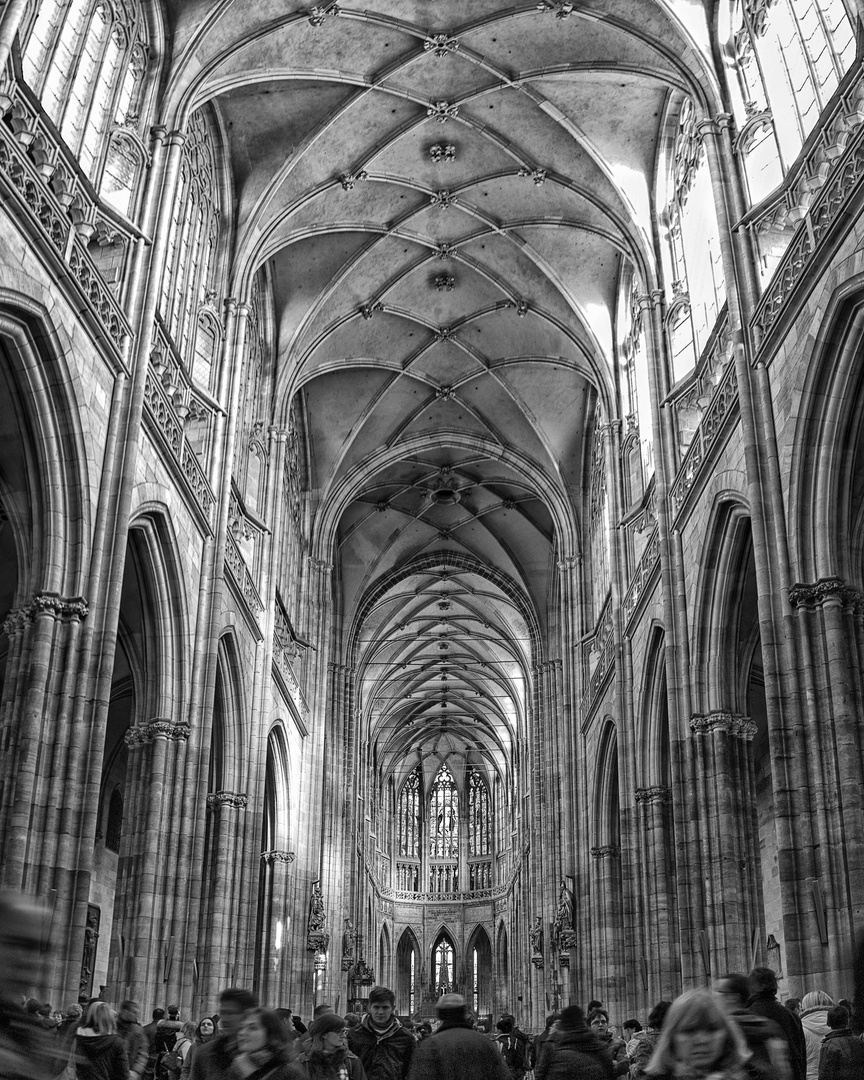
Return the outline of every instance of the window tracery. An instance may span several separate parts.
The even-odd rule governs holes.
[[[454,779],[446,764],[442,764],[433,782],[431,790],[429,820],[430,830],[430,856],[437,858],[456,858],[458,854],[458,796]]]
[[[436,993],[438,997],[453,991],[454,965],[454,950],[447,937],[441,936],[435,946],[433,954],[434,960],[434,980]]]
[[[399,826],[399,852],[402,857],[419,858],[420,848],[420,769],[418,765],[408,777],[400,793],[398,814]],[[407,870],[405,881],[408,881]],[[411,881],[415,880],[412,874]]]
[[[180,354],[187,358],[194,355],[193,340],[197,327],[197,312],[212,290],[212,274],[215,261],[220,215],[220,205],[212,133],[202,109],[191,115],[186,141],[183,148],[179,186],[172,213],[160,301],[160,312],[165,326]],[[198,358],[200,375],[202,358]]]
[[[23,76],[89,178],[118,210],[128,213],[143,155],[131,139],[115,139],[115,133],[137,120],[136,108],[146,74],[148,51],[145,22],[137,4],[129,0],[47,0],[39,4],[25,39],[22,61]]]
[[[468,828],[469,856],[485,856],[491,853],[489,809],[489,793],[485,782],[476,768],[472,766],[467,771],[468,795]]]

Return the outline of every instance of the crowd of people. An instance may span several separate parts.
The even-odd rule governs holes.
[[[445,993],[437,1003],[435,1019],[399,1018],[393,991],[380,985],[371,989],[365,1013],[342,1016],[325,1003],[316,1008],[308,1029],[292,1009],[262,1009],[253,993],[240,987],[223,990],[215,1013],[196,1020],[182,1018],[178,1006],[154,1009],[151,1021],[142,1026],[137,1003],[125,1000],[116,1011],[99,998],[72,1005],[62,1014],[26,994],[39,983],[45,955],[44,918],[25,904],[0,896],[0,1080],[604,1080],[864,1080],[864,1038],[851,1027],[851,1006],[818,989],[780,1003],[775,972],[758,966],[747,975],[730,973],[707,988],[689,990],[672,1002],[658,1001],[643,1023],[632,1017],[615,1026],[600,1001],[590,1001],[585,1011],[574,1003],[547,1017],[544,1030],[532,1037],[521,1030],[512,1014],[501,1014],[491,1032],[484,1018],[475,1017],[461,994]],[[860,1008],[864,986],[855,988]]]
[[[819,990],[781,1004],[777,998],[777,979],[769,968],[755,968],[749,976],[729,973],[709,988],[689,990],[672,1002],[661,1001],[649,1012],[644,1025],[635,1018],[624,1020],[617,1032],[601,1002],[592,1000],[585,1010],[574,1004],[548,1016],[544,1030],[533,1037],[520,1030],[512,1014],[502,1014],[491,1033],[484,1021],[473,1016],[463,996],[450,992],[439,999],[434,1021],[414,1021],[396,1016],[394,992],[382,986],[372,988],[365,1014],[338,1015],[330,1005],[318,1005],[308,1028],[291,1009],[264,1009],[249,990],[229,987],[220,996],[217,1014],[184,1022],[176,1005],[153,1010],[151,1022],[142,1027],[136,1003],[125,1000],[116,1013],[101,999],[70,1007],[62,1017],[30,998],[18,1010],[16,1034],[8,1008],[3,1027],[15,1034],[21,1054],[13,1063],[0,1056],[0,1077],[70,1080],[532,1080],[717,1080],[864,1080],[864,1038],[850,1029],[851,1007]],[[21,1070],[29,1049],[29,1067]]]

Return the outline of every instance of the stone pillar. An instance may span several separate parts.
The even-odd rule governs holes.
[[[296,857],[293,851],[279,850],[261,851],[261,878],[259,911],[262,925],[259,941],[261,967],[258,988],[260,1000],[273,1005],[277,1003],[293,1004],[294,987],[291,966],[287,961],[289,953],[288,944],[291,927],[289,908],[289,866],[294,863]]]
[[[620,925],[621,893],[621,850],[616,844],[591,847],[592,874],[591,905],[595,909],[593,943],[593,987],[600,1000],[607,1002],[618,996],[623,973],[622,936]]]
[[[8,0],[0,16],[0,77],[2,77],[2,69],[6,64],[9,58],[12,45],[21,26],[28,4],[28,0]]]
[[[119,973],[118,981],[127,996],[139,1001],[149,1001],[170,975],[169,968],[180,961],[179,948],[169,949],[172,934],[165,916],[165,898],[172,895],[177,886],[178,864],[172,838],[182,825],[177,819],[177,793],[174,781],[185,754],[185,745],[189,735],[188,725],[165,718],[157,718],[128,729],[125,740],[129,752],[126,818],[139,824],[137,828],[124,830],[118,870],[118,882],[114,924],[126,943],[123,971]],[[177,955],[168,963],[169,951]]]
[[[671,1000],[680,992],[681,982],[678,933],[676,874],[670,806],[672,799],[672,789],[662,786],[636,789],[635,799],[639,813],[639,847],[643,857],[643,916],[645,920],[643,931],[645,965],[639,977],[645,976],[644,1001],[649,1006],[659,1000]]]
[[[751,743],[757,727],[750,719],[721,711],[691,717],[693,759],[696,785],[694,804],[686,811],[696,813],[700,843],[698,870],[703,879],[702,920],[694,913],[692,924],[699,941],[693,946],[710,960],[710,971],[704,971],[705,977],[716,977],[720,972],[748,970],[752,965],[750,946],[752,932],[761,926],[762,920],[758,911],[758,885],[754,873],[754,859],[757,830],[754,776]]]
[[[206,798],[209,821],[209,849],[213,856],[213,868],[210,882],[206,882],[209,920],[199,928],[205,940],[199,954],[200,992],[204,1001],[216,1001],[221,988],[234,982],[234,969],[238,959],[236,953],[233,920],[237,905],[237,891],[245,887],[244,882],[238,879],[237,870],[242,853],[237,841],[242,837],[242,817],[248,805],[248,796],[243,793],[222,790],[208,794]]]

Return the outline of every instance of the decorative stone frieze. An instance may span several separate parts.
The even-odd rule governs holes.
[[[616,845],[603,845],[605,846],[592,847],[590,851],[591,856],[596,859],[613,858],[620,858],[620,848]]]
[[[456,146],[452,144],[436,143],[429,148],[429,153],[432,161],[437,164],[450,162],[456,159]]]
[[[246,809],[248,804],[248,796],[244,793],[236,793],[224,790],[214,793],[208,793],[206,802],[209,807],[223,809],[227,808],[236,809]]]
[[[167,718],[157,718],[147,723],[133,726],[125,733],[124,740],[128,748],[132,749],[152,742],[159,738],[174,742],[186,741],[189,737],[191,729],[187,723],[173,721]]]
[[[425,37],[423,45],[424,51],[432,55],[437,58],[442,58],[458,50],[460,46],[459,40],[444,33],[440,33]]]
[[[459,110],[458,106],[445,100],[430,103],[426,111],[427,117],[434,119],[436,122],[443,123],[458,116]]]
[[[812,584],[797,583],[789,588],[789,599],[792,607],[812,611],[828,602],[835,601],[860,613],[864,612],[864,594],[848,586],[841,577],[825,577]]]
[[[270,850],[268,851],[262,851],[260,857],[261,861],[267,865],[272,865],[277,863],[288,864],[293,863],[296,859],[296,855],[293,851],[277,850]]]
[[[637,804],[646,805],[667,804],[672,802],[672,791],[670,787],[664,786],[652,786],[635,790],[635,800]]]
[[[715,711],[705,714],[697,714],[691,717],[690,723],[691,731],[695,734],[704,734],[716,731],[724,732],[733,737],[737,737],[750,742],[758,731],[757,726],[751,719],[723,711]]]

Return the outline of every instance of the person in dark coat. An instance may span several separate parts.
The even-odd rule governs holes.
[[[232,1074],[242,1080],[287,1080],[289,1065],[293,1054],[289,1045],[293,1039],[286,1030],[283,1019],[273,1011],[257,1008],[246,1013],[237,1035],[237,1055],[232,1064]]]
[[[195,1049],[189,1076],[190,1080],[225,1080],[237,1055],[237,1035],[246,1015],[258,1006],[257,997],[250,991],[240,988],[228,988],[221,993],[219,1001],[219,1034],[213,1039]]]
[[[155,1074],[156,1063],[158,1058],[158,1054],[155,1041],[159,1023],[165,1016],[165,1009],[156,1007],[152,1012],[152,1021],[142,1028],[146,1041],[148,1052],[148,1061],[144,1073],[144,1080],[151,1080]]]
[[[88,1008],[83,1025],[77,1031],[73,1045],[73,1051],[77,1080],[129,1080],[129,1064],[125,1046],[122,1039],[117,1033],[113,1015],[108,1005],[100,1001],[94,1001]]]
[[[414,1038],[401,1024],[394,1014],[395,996],[389,988],[377,986],[370,990],[368,1012],[363,1017],[360,1025],[348,1034],[348,1048],[360,1058],[368,1080],[404,1080],[408,1075],[412,1055],[417,1044]]]
[[[769,968],[757,967],[750,972],[750,996],[746,1004],[750,1011],[774,1021],[782,1032],[787,1042],[791,1080],[805,1080],[807,1068],[807,1054],[805,1037],[800,1019],[777,1000],[777,980],[775,972]]]
[[[827,1021],[830,1030],[823,1040],[819,1063],[818,1080],[860,1080],[864,1075],[864,1041],[855,1035],[849,1025],[850,1017],[845,1007],[837,1005],[828,1010]]]
[[[747,1009],[745,1004],[749,996],[749,981],[746,975],[731,972],[718,980],[714,988],[726,1012],[740,1027],[752,1056],[747,1064],[749,1075],[760,1080],[786,1080],[789,1073],[787,1042],[779,1027],[771,1020]]]
[[[409,1080],[462,1080],[465,1076],[475,1080],[507,1080],[508,1072],[496,1044],[485,1035],[475,1030],[465,998],[458,994],[446,994],[437,1002],[436,1011],[441,1022],[437,1030],[421,1041],[414,1053],[409,1074]]]
[[[130,1080],[139,1080],[143,1075],[147,1067],[149,1056],[149,1050],[148,1039],[139,1021],[138,1006],[136,1002],[128,1000],[120,1005],[117,1021],[117,1032],[123,1041],[129,1062]]]
[[[572,1004],[561,1011],[557,1031],[543,1046],[535,1070],[535,1080],[570,1080],[573,1076],[582,1080],[613,1080],[615,1073],[611,1054],[587,1025],[582,1009]]]

